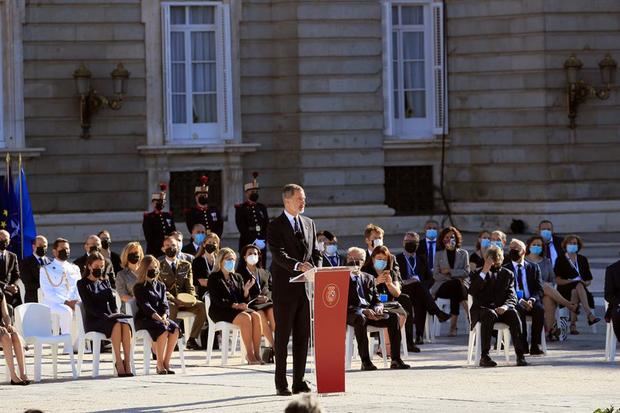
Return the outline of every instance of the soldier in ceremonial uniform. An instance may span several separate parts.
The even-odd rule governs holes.
[[[259,187],[257,180],[258,172],[253,172],[253,181],[244,185],[245,198],[245,202],[235,205],[236,212],[235,219],[238,230],[240,234],[239,245],[239,252],[245,246],[252,243],[261,249],[261,260],[263,268],[266,266],[266,246],[267,228],[269,224],[269,219],[267,209],[265,205],[257,202],[259,196],[258,191]]]
[[[195,224],[202,224],[205,228],[206,234],[213,232],[217,234],[221,238],[223,231],[223,221],[219,211],[216,207],[208,205],[208,176],[201,176],[201,185],[195,187],[194,195],[196,204],[192,208],[185,210],[185,215],[188,231],[192,232]]]
[[[173,217],[171,213],[163,211],[166,199],[166,193],[167,185],[161,182],[160,187],[160,192],[153,193],[151,200],[153,207],[153,211],[144,214],[143,223],[143,230],[147,246],[146,254],[152,255],[156,257],[160,255],[164,239],[176,229]]]

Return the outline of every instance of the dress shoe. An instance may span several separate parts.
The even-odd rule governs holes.
[[[423,339],[420,335],[419,337],[416,337],[415,344],[418,345],[422,345],[424,344],[424,340]]]
[[[285,388],[277,388],[276,390],[276,394],[279,396],[291,396],[292,394],[292,393],[288,388],[284,387]]]
[[[407,345],[407,348],[408,352],[418,353],[422,350],[413,343],[411,343]]]
[[[443,323],[444,322],[450,319],[451,315],[448,313],[441,311],[436,315],[439,321]]]
[[[368,361],[362,362],[361,369],[363,371],[370,371],[377,370],[377,368],[369,359]]]
[[[530,350],[529,354],[533,356],[539,355],[543,355],[544,353],[544,352],[540,347],[539,345],[532,345],[530,349]]]
[[[400,359],[394,359],[396,360],[392,360],[390,367],[392,369],[409,369],[410,367],[411,366],[405,363]]]
[[[186,345],[186,349],[189,350],[200,350],[201,348],[199,344],[197,342],[195,338],[189,338],[187,341]]]
[[[30,384],[30,382],[29,381],[25,381],[19,380],[21,381],[15,381],[11,380],[11,385],[16,385],[25,386]]]
[[[488,355],[482,355],[479,364],[480,367],[496,367],[497,365],[497,363],[491,359]]]
[[[517,361],[516,365],[519,366],[527,366],[528,364],[524,356],[522,355],[517,357]]]
[[[166,373],[169,374],[175,374],[175,371],[174,371],[170,369],[166,369]]]
[[[597,317],[595,317],[591,319],[588,319],[588,325],[590,326],[595,324],[601,321],[601,318]]]
[[[303,393],[307,393],[311,392],[311,389],[308,382],[306,381],[302,381],[301,383],[292,386],[292,393],[294,394]]]

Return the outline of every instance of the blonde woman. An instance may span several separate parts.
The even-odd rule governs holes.
[[[240,328],[242,338],[246,351],[247,364],[263,364],[260,359],[260,343],[263,335],[261,315],[248,307],[250,292],[255,283],[255,279],[253,278],[244,283],[242,276],[235,272],[236,262],[236,254],[231,248],[222,248],[216,258],[214,271],[209,278],[208,290],[211,301],[209,316],[215,322],[223,321],[235,324]]]
[[[124,248],[120,257],[121,265],[123,269],[119,271],[116,277],[116,290],[123,302],[127,302],[133,299],[133,287],[137,280],[137,273],[140,263],[144,256],[143,250],[141,244],[138,242],[129,242]]]
[[[153,341],[153,346],[157,359],[157,374],[175,374],[170,368],[170,360],[179,336],[179,327],[175,322],[169,319],[169,307],[166,295],[166,287],[159,279],[160,263],[153,255],[146,255],[141,262],[137,272],[137,281],[134,287],[134,294],[138,308],[135,318],[135,325],[137,330],[146,329],[149,333]]]

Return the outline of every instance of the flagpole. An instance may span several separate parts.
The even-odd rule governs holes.
[[[19,207],[20,227],[21,237],[20,235],[21,249],[21,258],[23,261],[24,255],[24,239],[25,233],[23,223],[23,211],[22,178],[22,155],[23,154],[19,153],[18,157],[19,189]]]
[[[10,153],[7,152],[6,157],[5,167],[6,167],[5,177],[5,181],[6,191],[8,194],[9,186],[9,179],[11,179],[9,175],[10,173]]]

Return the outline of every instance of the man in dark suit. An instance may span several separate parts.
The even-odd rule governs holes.
[[[182,248],[181,252],[192,255],[193,258],[196,255],[206,236],[206,231],[205,227],[201,224],[195,224],[193,228],[192,227],[191,237],[190,241]]]
[[[0,230],[0,287],[3,291],[8,305],[12,306],[13,308],[21,304],[21,298],[19,290],[15,283],[20,277],[17,255],[7,249],[10,242],[10,234],[5,230]]]
[[[111,250],[112,241],[110,232],[107,230],[101,230],[97,235],[101,240],[101,253],[105,258],[109,258],[113,266],[114,272],[115,274],[123,269],[121,263],[120,255],[115,252]]]
[[[515,276],[515,288],[517,296],[517,303],[516,308],[520,316],[522,327],[522,334],[521,339],[523,343],[524,353],[528,352],[526,316],[532,316],[531,346],[529,349],[529,355],[539,355],[544,354],[540,346],[541,342],[541,335],[544,325],[544,310],[542,298],[544,294],[541,274],[538,265],[524,260],[526,248],[525,244],[521,241],[517,239],[512,239],[509,245],[509,262],[503,265],[508,269],[512,271]],[[517,339],[513,337],[513,341]]]
[[[374,276],[364,272],[351,275],[348,297],[347,325],[353,325],[358,346],[359,355],[362,362],[361,370],[365,371],[378,369],[371,361],[368,348],[367,325],[387,328],[390,341],[392,360],[391,369],[407,369],[411,366],[404,363],[400,357],[401,336],[399,326],[398,316],[393,313],[384,312],[383,306],[379,300]],[[365,251],[360,248],[353,247],[348,250],[346,265],[354,267],[365,260]]]
[[[424,238],[422,238],[418,246],[417,255],[424,257],[430,274],[434,273],[433,272],[434,258],[438,248],[437,241],[437,237],[440,231],[439,224],[436,220],[429,220],[425,223],[424,230]]]
[[[32,245],[33,255],[25,258],[20,265],[20,275],[25,287],[25,303],[38,302],[37,290],[40,286],[40,268],[52,262],[46,255],[48,246],[48,240],[43,235],[37,235]]]
[[[617,339],[620,340],[620,259],[606,268],[605,277],[604,294],[605,300],[609,303],[605,319],[608,322],[612,322],[614,331]]]
[[[338,252],[338,241],[336,236],[332,233],[328,231],[321,231],[325,238],[324,245],[324,250],[322,253],[322,261],[323,267],[334,267],[343,266],[346,260]]]
[[[147,246],[146,250],[146,254],[152,255],[156,257],[160,254],[163,243],[165,237],[169,235],[176,230],[174,219],[171,213],[163,210],[166,200],[166,193],[167,185],[161,182],[160,187],[160,192],[156,192],[152,194],[151,201],[153,208],[151,212],[144,213],[143,223],[142,226]]]
[[[289,283],[290,279],[313,268],[321,266],[321,257],[317,247],[316,230],[314,222],[309,218],[301,215],[305,208],[305,193],[301,185],[289,184],[283,187],[282,195],[284,206],[284,212],[271,222],[268,229],[268,244],[272,254],[271,270],[273,286],[272,295],[275,320],[277,327],[275,333],[275,384],[278,395],[290,395],[286,374],[289,336],[292,331],[293,341],[293,378],[292,393],[309,392],[310,388],[304,379],[310,330],[309,304],[303,283]]]
[[[426,261],[424,256],[419,256],[416,252],[418,248],[419,240],[419,236],[415,231],[410,231],[405,234],[403,241],[404,252],[396,255],[396,259],[401,270],[401,277],[403,281],[402,292],[409,296],[413,305],[414,318],[414,322],[416,329],[416,339],[415,344],[423,344],[423,336],[425,325],[427,312],[438,317],[441,322],[447,321],[450,317],[450,314],[444,312],[437,306],[429,290],[433,283],[433,278],[427,267]],[[407,332],[407,337],[411,336],[412,332]]]
[[[549,258],[552,264],[552,268],[554,268],[557,257],[563,253],[563,250],[561,246],[562,242],[562,237],[558,236],[554,233],[553,226],[552,222],[548,220],[541,220],[538,226],[538,231],[539,235],[543,238],[544,242],[543,248],[545,252],[545,256]]]
[[[78,258],[72,262],[80,269],[80,273],[83,274],[87,264],[87,260],[89,255],[95,252],[100,252],[102,247],[101,240],[97,235],[90,235],[85,242],[84,246],[85,254]],[[111,260],[105,257],[105,263],[103,271],[110,281],[112,288],[115,288],[115,274],[113,266]]]
[[[521,323],[518,312],[515,308],[517,301],[514,286],[514,276],[510,270],[501,266],[504,258],[502,250],[496,246],[490,246],[484,254],[485,262],[483,268],[479,271],[472,273],[470,277],[471,282],[469,292],[473,299],[473,303],[470,310],[472,331],[479,321],[481,325],[480,333],[481,352],[480,367],[494,367],[498,364],[490,358],[489,353],[493,331],[493,327],[496,322],[501,322],[508,325],[512,337],[521,337]],[[524,349],[522,341],[517,339],[513,342],[518,366],[527,366],[524,354]]]

